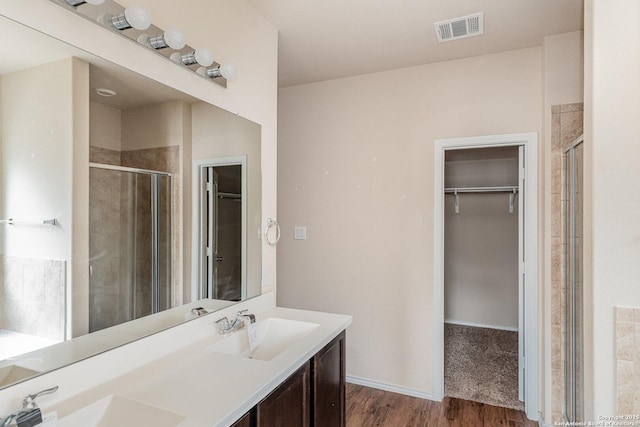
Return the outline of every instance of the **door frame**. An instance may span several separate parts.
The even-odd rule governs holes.
[[[523,133],[440,139],[434,140],[434,275],[433,298],[434,377],[433,392],[434,400],[442,401],[444,397],[444,182],[444,158],[446,150],[496,147],[503,146],[524,146],[525,180],[524,184],[525,194],[524,202],[525,206],[524,243],[525,241],[524,286],[524,338],[525,355],[524,368],[525,387],[524,391],[525,413],[530,420],[538,420],[538,358],[540,353],[538,342],[538,226],[538,198],[537,194],[538,180],[538,133]]]
[[[241,300],[245,300],[247,296],[247,178],[247,155],[241,155],[239,156],[222,157],[209,159],[194,160],[192,170],[192,242],[191,265],[192,269],[191,298],[192,302],[201,299],[200,286],[202,266],[201,245],[200,231],[202,218],[201,217],[201,183],[200,176],[203,169],[209,167],[234,166],[241,165],[241,189],[242,193],[241,202],[241,219],[242,223],[241,240],[241,256],[242,260],[241,275]]]

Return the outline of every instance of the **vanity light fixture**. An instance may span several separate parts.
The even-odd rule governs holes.
[[[198,64],[204,67],[210,66],[214,62],[214,58],[213,54],[209,49],[201,48],[184,54],[177,52],[173,53],[170,58],[175,61],[186,66]]]
[[[86,3],[94,5],[99,5],[105,2],[105,0],[64,0],[71,6],[76,7]]]
[[[151,36],[144,34],[137,39],[139,43],[157,50],[169,47],[178,50],[183,48],[186,43],[186,39],[183,33],[176,29],[169,29],[157,36]]]
[[[104,15],[98,18],[98,20],[105,25],[110,26],[120,31],[132,28],[139,30],[145,30],[151,26],[151,18],[148,12],[141,7],[135,5],[126,8],[124,13],[116,15]]]
[[[207,49],[195,49],[187,44],[184,34],[176,28],[165,30],[152,24],[150,14],[142,7],[135,5],[125,7],[119,4],[117,0],[49,0],[80,16],[99,24],[112,32],[130,40],[167,59],[211,82],[226,88],[228,79],[234,78],[236,74],[236,68],[230,64],[220,65],[219,61],[215,63],[213,53]],[[77,7],[84,4],[99,5],[99,7]],[[135,29],[130,31],[124,31],[128,29]]]
[[[202,67],[197,70],[198,73],[202,75],[213,79],[214,78],[223,77],[228,80],[235,78],[237,71],[235,67],[231,64],[224,64],[218,66],[214,68],[210,68]]]

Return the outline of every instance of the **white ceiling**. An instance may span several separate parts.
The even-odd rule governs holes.
[[[582,29],[583,0],[314,0],[248,0],[255,8],[279,29],[279,86],[281,87],[461,58],[541,45],[544,36]],[[437,44],[433,23],[439,21],[471,14],[484,11],[484,35]]]

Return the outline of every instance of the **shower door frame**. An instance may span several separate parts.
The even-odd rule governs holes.
[[[520,261],[521,296],[519,300],[519,333],[523,335],[522,342],[524,360],[519,360],[519,367],[523,368],[524,387],[523,391],[526,416],[532,420],[539,420],[538,385],[538,361],[539,357],[538,332],[538,210],[537,192],[538,179],[538,133],[524,133],[441,139],[434,140],[434,239],[433,325],[434,351],[433,400],[442,401],[444,397],[444,168],[444,155],[446,150],[514,146],[523,146],[524,150],[519,161],[524,163],[519,166],[524,168],[524,178],[520,183],[524,191],[519,192],[519,202],[524,202],[524,209],[519,210],[524,219],[521,229],[522,235],[518,237],[523,243],[521,248],[524,252],[524,260]]]
[[[152,243],[151,280],[152,294],[151,309],[152,315],[161,311],[160,306],[160,270],[159,266],[160,262],[160,249],[158,244],[159,214],[160,207],[159,196],[159,188],[160,184],[159,177],[164,176],[169,177],[170,189],[173,185],[173,174],[169,172],[159,171],[140,168],[89,162],[89,168],[95,168],[135,174],[149,175],[151,179],[151,197]],[[168,258],[172,259],[173,232],[171,231],[168,237],[171,243],[168,245],[169,251]],[[167,309],[171,307],[173,289],[170,279],[168,305]],[[173,216],[170,208],[169,213],[169,229],[173,231]],[[171,272],[172,266],[171,263],[166,267],[168,268],[167,277],[171,278]],[[131,320],[137,319],[134,312]],[[174,196],[170,192],[170,197]],[[174,202],[170,200],[170,204]]]
[[[575,166],[576,162],[576,148],[584,144],[584,135],[581,135],[569,146],[562,151],[564,164],[564,192],[566,203],[564,216],[565,234],[564,282],[565,298],[565,338],[564,342],[565,352],[565,400],[564,405],[566,421],[571,422],[577,422],[584,421],[584,389],[577,386],[579,376],[580,384],[584,385],[584,337],[577,341],[577,330],[584,327],[584,319],[579,319],[579,315],[583,301],[576,301],[576,266],[575,261],[577,257],[576,235],[577,229],[576,221],[577,211],[577,202],[575,198],[577,173]],[[576,366],[577,358],[581,358],[581,371]],[[582,353],[576,354],[579,347],[583,349]],[[584,235],[581,229],[580,235]]]

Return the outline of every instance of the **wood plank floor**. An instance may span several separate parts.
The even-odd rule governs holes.
[[[436,402],[347,383],[346,389],[346,409],[347,427],[493,427],[497,426],[514,427],[537,427],[537,423],[527,419],[523,412],[469,401],[451,398],[445,398],[443,402]]]

